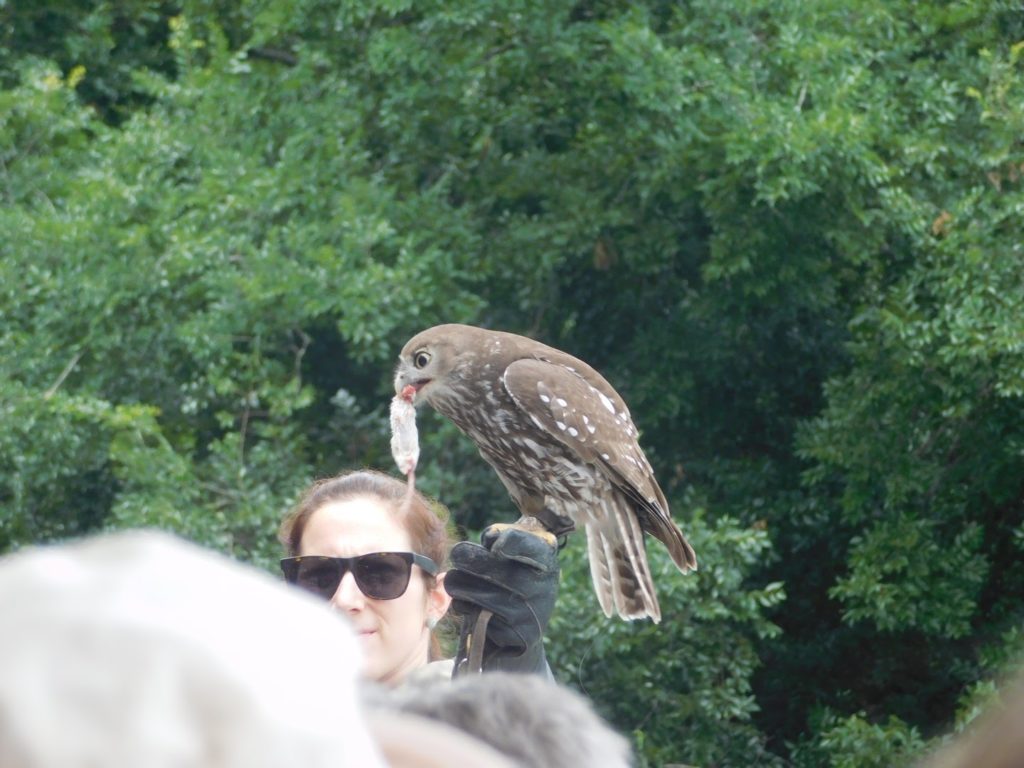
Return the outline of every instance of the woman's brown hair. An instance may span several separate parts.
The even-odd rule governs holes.
[[[405,482],[379,471],[363,469],[317,480],[307,489],[283,520],[279,528],[278,537],[290,556],[298,556],[304,530],[312,514],[327,504],[359,498],[372,498],[383,502],[397,517],[409,534],[413,550],[434,560],[443,572],[453,541],[448,510],[441,504],[416,491],[409,496]],[[441,657],[440,641],[432,633],[429,659],[434,660]],[[436,578],[423,572],[428,588],[436,587]]]

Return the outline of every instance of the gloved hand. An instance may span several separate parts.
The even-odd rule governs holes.
[[[535,672],[551,676],[541,641],[557,596],[559,573],[556,547],[538,536],[517,528],[491,526],[481,535],[482,545],[466,542],[455,544],[450,557],[452,566],[445,576],[444,586],[453,599],[451,610],[463,620],[458,653],[455,662],[455,675],[468,671],[464,663],[468,656],[467,642],[476,643],[480,638],[471,637],[481,610],[493,612],[486,629],[481,671]]]

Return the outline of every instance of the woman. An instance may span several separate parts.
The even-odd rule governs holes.
[[[446,509],[417,493],[408,500],[405,482],[375,471],[358,471],[314,483],[284,520],[279,535],[292,557],[281,560],[286,579],[327,599],[333,608],[349,617],[364,648],[364,676],[390,687],[372,686],[364,692],[364,702],[375,715],[371,720],[390,760],[401,758],[394,745],[415,749],[416,765],[422,764],[424,745],[404,720],[394,718],[404,713],[428,717],[457,728],[453,735],[468,734],[525,766],[590,765],[623,768],[630,764],[628,743],[602,722],[582,698],[534,676],[494,674],[484,679],[474,674],[424,696],[421,688],[408,684],[412,679],[429,680],[435,671],[451,676],[452,662],[440,660],[440,646],[431,631],[450,606],[462,618],[475,618],[482,610],[494,613],[484,637],[484,670],[549,673],[541,639],[557,592],[558,570],[555,548],[536,536],[514,528],[483,534],[484,546],[464,541],[451,548],[452,568],[441,574],[451,542]],[[451,749],[451,733],[433,750]],[[552,705],[554,714],[535,705],[541,699]],[[471,763],[496,766],[492,757]]]
[[[417,492],[408,500],[405,482],[376,471],[362,470],[315,482],[283,521],[279,536],[291,556],[281,561],[286,580],[320,595],[351,620],[363,645],[366,677],[394,687],[417,673],[451,676],[452,661],[425,666],[442,658],[440,643],[432,631],[449,607],[464,620],[459,659],[466,657],[467,638],[482,611],[494,614],[486,625],[480,669],[490,671],[536,672],[550,676],[541,640],[557,594],[558,570],[556,550],[537,536],[512,528],[500,532],[484,531],[484,545],[461,541],[452,548],[446,509]],[[442,574],[450,550],[452,568]]]
[[[315,482],[283,521],[279,536],[291,556],[281,562],[287,580],[327,598],[332,606],[351,620],[363,647],[365,662],[364,675],[392,687],[404,681],[408,676],[441,656],[439,640],[431,632],[449,608],[450,598],[444,589],[441,571],[452,545],[445,508],[416,493],[406,505],[406,484],[381,472],[359,471]]]

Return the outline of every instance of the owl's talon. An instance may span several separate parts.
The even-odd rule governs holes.
[[[575,530],[575,524],[573,520],[566,516],[557,514],[544,507],[535,517],[546,530],[553,534],[556,539],[562,537],[566,536]]]
[[[489,546],[506,530],[515,528],[539,537],[553,548],[558,546],[557,539],[536,517],[524,516],[513,524],[496,523],[487,527],[482,534],[481,539],[485,546]]]

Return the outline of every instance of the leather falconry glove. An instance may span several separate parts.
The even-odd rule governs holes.
[[[450,558],[452,566],[445,576],[444,586],[452,599],[451,611],[463,619],[453,676],[484,671],[528,672],[551,676],[543,646],[543,636],[557,596],[559,576],[557,546],[532,533],[510,526],[491,526],[481,534],[482,545],[460,541],[452,550]]]

